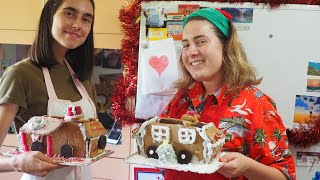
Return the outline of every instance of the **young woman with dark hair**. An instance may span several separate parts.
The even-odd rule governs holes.
[[[13,121],[16,127],[16,131],[32,117],[45,115],[54,116],[63,116],[65,108],[71,103],[81,105],[88,117],[96,117],[95,103],[95,93],[94,84],[92,80],[93,62],[93,40],[94,4],[93,0],[48,0],[43,9],[40,18],[38,30],[34,41],[31,47],[27,58],[15,64],[8,68],[0,80],[0,144],[1,146],[7,134],[6,132]],[[78,178],[90,179],[90,174],[89,167],[84,168],[66,167],[57,164],[54,159],[44,155],[42,152],[30,151],[15,157],[9,157],[0,156],[0,172],[18,171],[26,173],[21,178],[26,180],[35,179],[80,179]]]

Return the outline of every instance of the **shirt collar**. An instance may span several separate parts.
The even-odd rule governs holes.
[[[204,99],[203,97],[205,90],[205,89],[202,82],[200,81],[196,81],[189,87],[188,91],[188,95],[193,104],[194,108],[195,107],[201,103]],[[220,105],[222,103],[224,95],[225,94],[227,89],[226,85],[223,85],[216,93],[210,94],[216,97],[218,101],[218,105]]]

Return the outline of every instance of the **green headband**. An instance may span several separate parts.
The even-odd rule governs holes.
[[[196,11],[192,13],[185,18],[183,22],[183,29],[187,23],[191,18],[196,17],[203,17],[214,25],[227,37],[229,36],[230,32],[230,28],[228,20],[221,12],[212,8],[205,8]]]

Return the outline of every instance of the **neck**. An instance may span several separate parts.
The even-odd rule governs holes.
[[[57,42],[55,41],[53,44],[53,45],[52,49],[55,60],[59,63],[64,63],[64,58],[68,50],[68,49],[64,47]]]
[[[225,74],[224,70],[221,67],[220,70],[213,76],[206,81],[202,81],[203,85],[205,89],[204,97],[205,99],[208,95],[216,93],[222,86],[224,82],[224,78]]]
[[[222,82],[203,82],[203,83],[205,90],[204,97],[206,98],[208,95],[216,93],[222,86]]]
[[[203,85],[205,89],[204,97],[205,99],[208,95],[213,94],[216,92],[222,87],[223,83],[223,77],[218,75],[219,76],[215,76],[215,78],[214,78],[209,81],[202,81]]]

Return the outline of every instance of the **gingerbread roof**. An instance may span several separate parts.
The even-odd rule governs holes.
[[[107,131],[106,130],[100,121],[96,120],[92,120],[90,121],[89,121],[81,123],[83,125],[85,132],[86,136],[91,139],[92,138],[97,137],[101,135],[106,135]]]
[[[57,129],[63,124],[63,120],[60,119],[47,116],[35,116],[31,118],[30,119],[30,120],[20,128],[20,131],[23,132],[30,134],[42,135],[46,135],[51,133]]]

